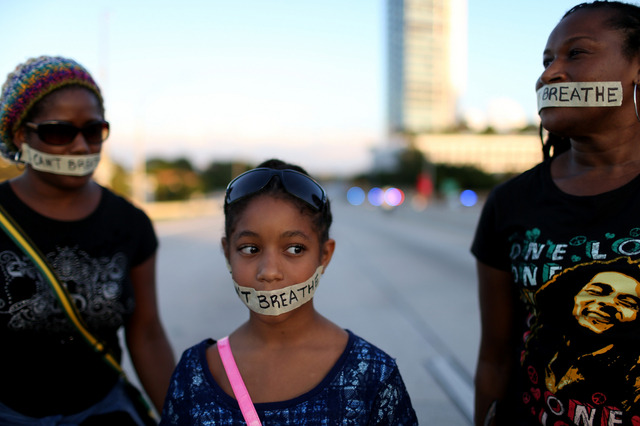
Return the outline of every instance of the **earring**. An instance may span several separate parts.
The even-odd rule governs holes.
[[[638,111],[637,98],[637,83],[634,82],[634,96],[633,94],[634,108],[635,112],[638,122],[640,122],[640,116]]]
[[[22,171],[25,169],[25,165],[24,161],[21,160],[22,152],[21,148],[15,152],[13,160],[18,171]]]

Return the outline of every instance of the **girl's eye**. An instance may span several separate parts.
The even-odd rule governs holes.
[[[304,246],[300,245],[293,245],[289,247],[288,246],[287,251],[288,253],[296,255],[302,254],[304,250]]]
[[[244,245],[246,246],[242,246],[237,250],[241,253],[247,255],[254,254],[258,252],[258,248],[256,246],[250,245]]]

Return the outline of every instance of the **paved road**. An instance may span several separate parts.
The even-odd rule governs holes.
[[[422,425],[469,426],[472,403],[471,379],[476,359],[479,331],[474,261],[468,251],[480,208],[451,208],[444,205],[435,205],[419,213],[408,206],[389,211],[361,206],[350,206],[338,196],[333,196],[334,222],[331,236],[337,240],[336,251],[315,298],[317,309],[333,321],[372,342],[396,358]],[[207,337],[220,338],[247,319],[247,311],[235,295],[219,245],[223,227],[222,218],[217,211],[205,216],[186,220],[160,221],[155,224],[161,241],[158,273],[160,306],[164,322],[177,355],[189,346]]]

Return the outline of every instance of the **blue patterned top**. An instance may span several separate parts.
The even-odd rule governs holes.
[[[417,419],[408,394],[394,359],[381,350],[347,330],[350,336],[346,349],[331,370],[319,385],[307,393],[290,400],[254,404],[263,425],[418,425]],[[161,425],[234,425],[245,424],[236,400],[225,393],[215,381],[209,370],[206,358],[206,349],[215,343],[210,338],[185,351],[172,377],[162,414]]]

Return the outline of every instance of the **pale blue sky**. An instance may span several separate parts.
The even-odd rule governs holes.
[[[384,142],[384,0],[183,0],[179,1],[91,0],[0,0],[1,79],[26,58],[42,54],[70,56],[88,68],[104,88],[108,119],[113,124],[108,150],[116,160],[130,166],[137,157],[187,155],[198,165],[236,157],[256,162],[272,155],[300,163],[313,172],[354,172],[370,165],[369,148]],[[459,103],[464,111],[487,118],[506,105],[531,119],[535,117],[534,83],[541,70],[541,55],[548,35],[565,11],[577,2],[562,0],[468,0],[468,64],[466,90]]]

